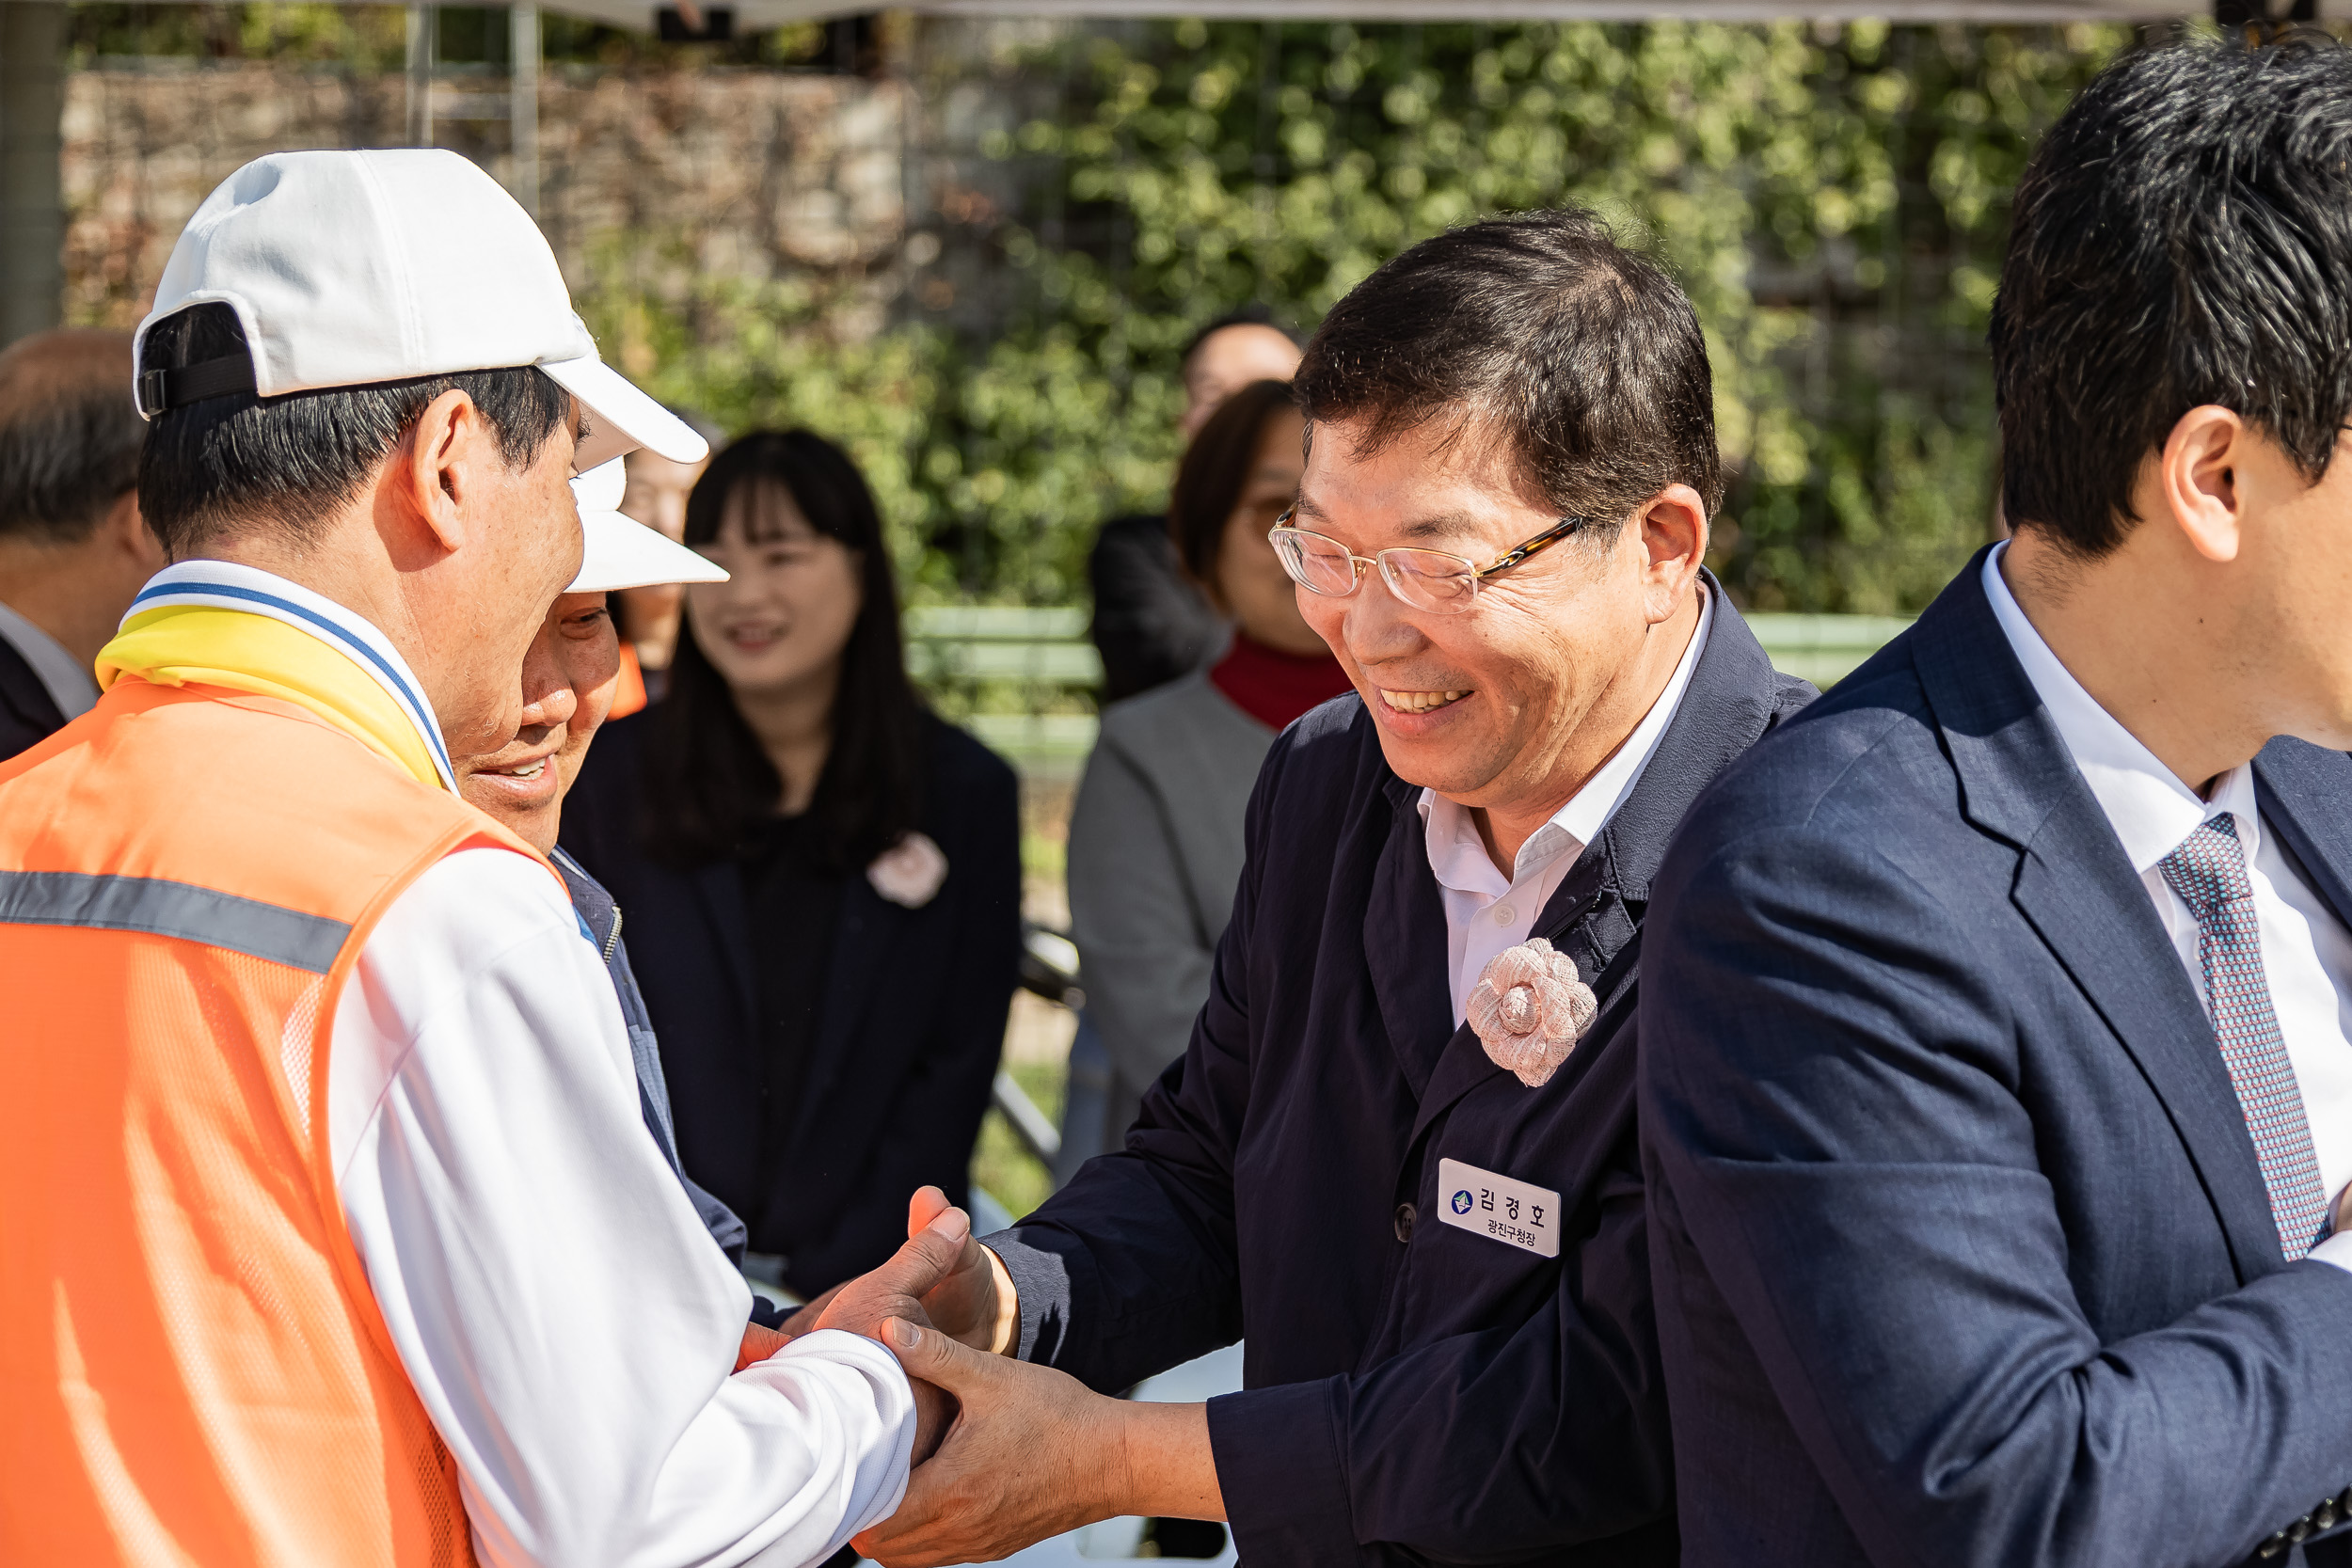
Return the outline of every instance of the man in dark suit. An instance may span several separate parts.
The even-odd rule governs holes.
[[[137,461],[146,428],[131,399],[132,351],[130,334],[67,328],[28,337],[0,354],[0,760],[23,752],[87,709],[99,696],[91,666],[141,586],[165,564],[163,551],[140,517],[135,493]]]
[[[1427,242],[1388,264],[1333,309],[1295,378],[1312,434],[1298,503],[1275,536],[1306,613],[1359,689],[1294,723],[1270,752],[1248,812],[1246,870],[1189,1051],[1149,1093],[1123,1151],[1100,1158],[1023,1225],[968,1249],[964,1270],[927,1304],[940,1326],[1034,1367],[919,1332],[899,1354],[962,1399],[962,1426],[862,1548],[890,1563],[977,1560],[1098,1516],[1225,1518],[1248,1562],[1673,1564],[1676,1547],[1632,1107],[1635,977],[1651,873],[1687,803],[1720,768],[1811,694],[1772,667],[1701,563],[1721,483],[1704,339],[1682,292],[1582,213],[1489,220]],[[1100,1397],[1244,1335],[1246,1391],[1196,1405],[1143,1405]]]
[[[2094,82],[2050,133],[2023,179],[1992,332],[2012,540],[1979,557],[1909,631],[1702,796],[1655,883],[1642,1006],[1641,1117],[1685,1561],[1699,1568],[2340,1563],[2352,1460],[2352,1240],[2340,1201],[2352,1171],[2352,469],[2340,431],[2352,417],[2352,54],[2304,44],[2138,52]]]

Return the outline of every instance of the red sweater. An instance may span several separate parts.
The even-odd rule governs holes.
[[[1279,731],[1314,706],[1351,690],[1352,684],[1338,660],[1327,653],[1311,656],[1294,655],[1268,648],[1236,630],[1229,652],[1209,670],[1209,680],[1235,705],[1260,721]]]

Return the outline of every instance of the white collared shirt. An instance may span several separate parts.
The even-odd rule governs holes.
[[[33,622],[5,603],[0,603],[0,640],[6,640],[26,662],[65,721],[72,721],[94,705],[100,693],[92,672],[78,661],[61,643]]]
[[[818,1561],[896,1508],[905,1487],[914,1426],[910,1388],[893,1355],[875,1341],[834,1331],[802,1337],[767,1360],[730,1376],[751,1300],[748,1287],[716,1247],[644,1123],[629,1041],[609,974],[556,878],[518,854],[485,847],[443,858],[394,900],[367,942],[336,1006],[326,1085],[328,1143],[344,1218],[404,1369],[456,1463],[477,1556],[485,1568],[795,1564]],[[414,714],[440,768],[447,767],[428,699],[389,641],[357,615],[270,574],[216,562],[186,562],[160,576],[135,610],[169,600],[231,604],[303,627],[358,660]]]
[[[2205,993],[2197,922],[2189,907],[2166,882],[2158,863],[2207,820],[2226,812],[2246,852],[2265,982],[2296,1081],[2323,1184],[2331,1200],[2352,1180],[2352,935],[2263,824],[2251,764],[2233,768],[2215,782],[2210,800],[2201,800],[2078,683],[2028,621],[1998,569],[2006,544],[1994,547],[1983,569],[1984,589],[2006,637],[2145,888],[2201,1002]],[[2352,1268],[2352,1230],[2326,1242],[2311,1255]]]
[[[1700,620],[1670,680],[1651,708],[1620,747],[1563,806],[1518,848],[1512,876],[1505,878],[1487,853],[1469,809],[1425,787],[1419,798],[1429,863],[1440,892],[1448,927],[1451,994],[1457,1025],[1466,1016],[1467,1003],[1487,963],[1503,951],[1528,940],[1540,914],[1585,847],[1596,839],[1640,777],[1677,710],[1711,628],[1712,596],[1702,585]]]

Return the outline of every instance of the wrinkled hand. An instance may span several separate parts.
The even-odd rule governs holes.
[[[936,1456],[914,1470],[898,1511],[851,1542],[860,1554],[894,1568],[985,1561],[1004,1557],[1041,1540],[1129,1510],[1121,1415],[1131,1407],[1092,1392],[1063,1372],[975,1351],[942,1333],[898,1321],[888,1324],[889,1341],[911,1376],[939,1385],[958,1399],[962,1410]]]
[[[827,1296],[810,1329],[843,1329],[882,1340],[883,1323],[894,1317],[930,1325],[921,1299],[958,1267],[970,1238],[970,1222],[963,1211],[947,1206],[938,1188],[925,1187],[914,1201],[930,1209],[929,1216],[892,1258],[869,1273],[840,1285]]]
[[[781,1332],[790,1338],[813,1331],[823,1313],[850,1282],[844,1281],[821,1292],[788,1314],[779,1325]],[[911,1227],[910,1234],[917,1227]]]
[[[923,1297],[923,1307],[930,1323],[965,1345],[979,1351],[1005,1351],[1018,1326],[1011,1315],[1018,1305],[1000,1285],[1001,1265],[977,1239],[967,1236],[950,1271]],[[944,1206],[946,1197],[934,1187],[924,1187],[910,1201],[909,1236],[931,1222],[933,1202]]]
[[[920,1299],[955,1267],[970,1239],[969,1216],[949,1205],[935,1186],[919,1190],[910,1213],[918,1206],[930,1216],[891,1259],[869,1273],[843,1284],[824,1298],[810,1330],[841,1329],[880,1340],[895,1351],[897,1345],[882,1331],[895,1320],[930,1325]],[[930,1456],[957,1413],[954,1401],[936,1387],[910,1374],[917,1419],[913,1458],[918,1465]]]

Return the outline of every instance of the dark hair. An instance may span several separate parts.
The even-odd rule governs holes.
[[[1291,384],[1268,378],[1248,384],[1227,398],[1201,428],[1182,458],[1171,490],[1168,515],[1170,533],[1184,566],[1196,580],[1213,589],[1227,526],[1248,481],[1251,463],[1266,422],[1279,410],[1292,407]]]
[[[1279,333],[1295,344],[1299,341],[1297,333],[1279,320],[1267,306],[1253,302],[1219,316],[1199,328],[1186,342],[1179,360],[1180,368],[1188,367],[1193,357],[1211,337],[1228,328],[1246,325],[1264,326]]]
[[[26,338],[0,353],[0,535],[70,546],[87,538],[110,507],[136,483],[139,453],[147,431],[128,393],[132,370],[131,337],[125,332],[61,328]]]
[[[1684,293],[1656,263],[1619,245],[1600,219],[1579,209],[1489,218],[1423,241],[1384,264],[1335,306],[1309,344],[1294,383],[1310,424],[1370,418],[1362,440],[1375,449],[1435,419],[1490,420],[1552,508],[1593,520],[1592,538],[1610,539],[1634,508],[1672,483],[1690,484],[1711,514],[1724,493],[1708,360],[1696,315]]]
[[[299,541],[308,537],[322,516],[351,502],[433,399],[453,388],[465,391],[487,420],[508,466],[526,467],[572,416],[571,396],[535,367],[517,367],[295,392],[266,398],[240,390],[167,409],[151,423],[137,476],[140,507],[150,527],[176,558],[218,534],[260,521]],[[234,309],[217,302],[192,306],[153,325],[141,344],[140,369],[167,371],[250,351]]]
[[[2094,558],[2119,546],[2133,522],[2132,491],[2140,466],[2190,407],[2219,404],[2270,435],[2311,483],[2324,476],[2352,394],[2352,54],[2314,34],[2265,47],[2187,43],[2127,55],[2083,90],[2037,149],[2020,183],[1990,335],[2004,453],[2003,506],[2013,526],[2040,530],[2080,558]]]
[[[840,683],[833,707],[833,738],[812,804],[820,862],[836,870],[859,866],[900,841],[919,821],[925,706],[907,677],[893,571],[874,499],[852,461],[839,447],[805,430],[748,433],[719,453],[688,498],[684,539],[691,546],[715,540],[731,499],[750,486],[782,486],[815,531],[842,544],[855,556],[863,600],[844,648]],[[656,858],[691,866],[744,852],[776,811],[784,782],[738,707],[724,678],[702,652],[690,623],[677,641],[664,698],[648,716],[651,732],[644,751],[642,840]]]

